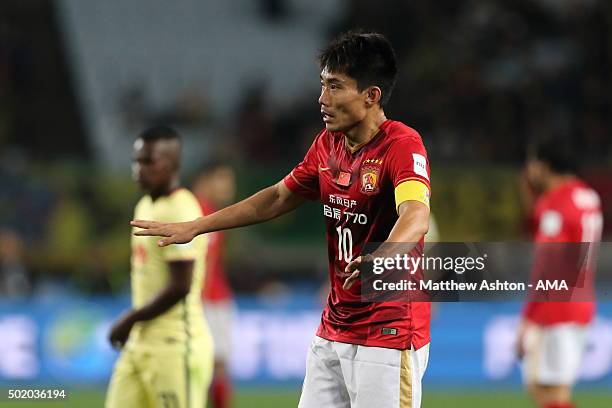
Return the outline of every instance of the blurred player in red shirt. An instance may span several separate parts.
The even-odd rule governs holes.
[[[400,122],[387,119],[383,110],[391,95],[397,75],[397,63],[394,51],[384,36],[374,33],[346,33],[337,38],[325,48],[319,58],[321,93],[318,101],[325,126],[316,136],[304,158],[283,180],[238,203],[188,223],[162,223],[134,220],[131,225],[144,229],[135,234],[163,236],[160,246],[188,242],[199,234],[263,222],[292,211],[308,199],[321,201],[327,236],[330,291],[320,324],[307,356],[306,371],[299,408],[379,408],[420,407],[422,378],[428,362],[429,342],[430,304],[414,302],[366,302],[361,295],[360,264],[378,257],[394,256],[382,247],[371,254],[359,255],[367,243],[402,243],[403,250],[423,254],[423,236],[428,232],[430,187],[429,162],[421,137],[415,130]]]
[[[202,295],[204,310],[214,342],[214,354],[215,358],[214,375],[210,390],[210,399],[214,408],[225,408],[230,407],[232,390],[228,369],[232,340],[232,327],[234,312],[233,296],[225,275],[224,266],[224,253],[225,247],[223,231],[217,231],[207,234],[209,239],[206,260],[206,269]],[[234,170],[222,161],[214,161],[206,164],[199,173],[193,185],[193,191],[200,204],[204,216],[209,215],[233,202],[235,197],[236,184]]]
[[[596,243],[600,241],[603,223],[599,195],[576,176],[571,153],[559,141],[539,142],[530,152],[526,168],[526,177],[529,184],[539,195],[533,209],[533,219],[535,231],[536,257],[532,273],[533,278],[544,276],[554,279],[566,278],[569,273],[584,275],[584,293],[590,294],[580,301],[547,302],[530,301],[525,306],[519,331],[518,342],[519,356],[523,356],[523,378],[528,391],[541,408],[572,408],[571,389],[576,379],[585,345],[587,329],[595,310],[593,280],[596,250],[596,245],[586,245],[578,243]],[[562,264],[569,259],[574,266],[578,257],[573,255],[585,249],[589,250],[585,263],[578,267]]]

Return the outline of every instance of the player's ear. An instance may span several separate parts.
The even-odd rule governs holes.
[[[382,93],[381,89],[377,86],[371,86],[366,89],[366,106],[369,107],[380,103]]]

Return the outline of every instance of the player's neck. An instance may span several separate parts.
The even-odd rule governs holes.
[[[161,197],[170,195],[175,191],[180,188],[180,182],[178,176],[176,176],[166,185],[158,189],[148,192],[153,201]]]
[[[362,121],[348,131],[344,132],[346,145],[347,147],[352,153],[356,151],[362,146],[366,144],[378,134],[380,127],[387,119],[383,110],[379,109],[365,117]]]
[[[555,175],[551,176],[546,186],[546,190],[549,191],[553,190],[569,182],[576,180],[576,176],[572,174],[563,174],[561,175]]]

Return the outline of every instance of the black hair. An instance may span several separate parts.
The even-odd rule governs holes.
[[[398,70],[396,56],[391,44],[382,34],[371,32],[350,31],[340,35],[329,44],[319,55],[319,65],[321,70],[326,69],[333,73],[342,73],[356,80],[358,88],[361,91],[370,86],[378,86],[382,92],[380,105],[385,106],[389,100],[395,84]]]
[[[574,158],[575,155],[567,144],[557,140],[548,139],[535,142],[531,147],[530,152],[532,157],[547,164],[554,173],[561,174],[575,173],[577,170],[577,164]]]
[[[139,138],[146,142],[152,142],[160,140],[176,140],[180,142],[180,137],[177,131],[172,128],[168,126],[162,125],[151,127],[143,131],[139,136]]]

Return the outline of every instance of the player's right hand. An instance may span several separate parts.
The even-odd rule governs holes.
[[[361,264],[363,260],[363,256],[360,256],[348,263],[345,269],[345,273],[349,275],[346,279],[343,284],[343,289],[346,290],[350,289],[355,282],[356,282],[360,275],[360,271],[357,269]]]
[[[141,220],[132,220],[129,225],[142,229],[134,232],[134,235],[141,236],[155,236],[166,237],[158,241],[158,246],[162,247],[174,244],[180,244],[187,243],[193,240],[197,233],[192,222],[169,223]]]

